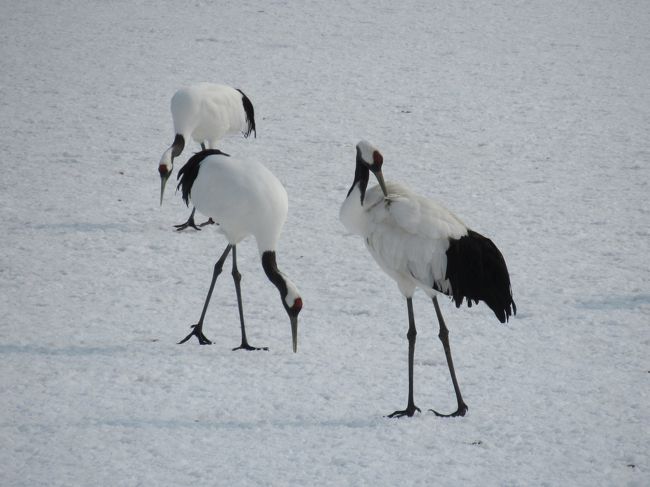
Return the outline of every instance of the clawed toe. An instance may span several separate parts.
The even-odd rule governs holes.
[[[459,405],[458,409],[454,412],[449,414],[443,414],[431,409],[428,410],[432,412],[437,416],[440,417],[452,417],[465,416],[468,410],[468,407],[464,403]]]
[[[195,229],[196,230],[200,231],[201,229],[195,223],[193,219],[189,219],[188,221],[182,224],[176,225],[174,225],[177,231],[181,231],[185,229],[190,227]]]
[[[267,347],[253,347],[248,344],[243,344],[238,347],[232,349],[232,351],[241,350],[251,351],[255,351],[260,350],[267,351],[270,349]]]
[[[421,412],[420,408],[417,408],[419,407],[413,405],[412,407],[407,407],[407,409],[403,410],[398,410],[386,416],[389,418],[399,418],[405,416],[412,417],[415,413],[415,411],[420,412]]]
[[[198,324],[196,324],[191,326],[192,330],[185,338],[181,340],[178,344],[182,344],[188,341],[192,336],[196,336],[198,340],[201,345],[207,345],[213,343],[203,334],[201,329]]]
[[[203,226],[215,224],[214,220],[210,217],[208,220],[200,224],[199,223],[199,227],[203,227]]]

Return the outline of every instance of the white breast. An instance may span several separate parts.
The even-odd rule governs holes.
[[[440,205],[414,193],[403,185],[387,182],[388,198],[384,196],[379,186],[370,187],[366,193],[363,208],[359,203],[360,192],[356,187],[343,204],[340,214],[341,220],[349,231],[361,235],[370,253],[384,271],[396,281],[402,293],[407,296],[412,295],[415,287],[419,287],[432,295],[434,284],[444,291],[448,291],[449,283],[445,278],[446,256],[450,238],[459,238],[467,233],[467,228],[456,216]]]

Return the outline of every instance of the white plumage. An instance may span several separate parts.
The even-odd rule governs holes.
[[[421,196],[399,183],[385,183],[382,172],[383,157],[379,151],[366,141],[361,141],[357,146],[355,179],[340,210],[340,219],[348,230],[363,237],[366,247],[377,263],[397,284],[400,291],[407,300],[409,320],[409,396],[407,409],[393,412],[390,416],[412,416],[417,409],[413,400],[413,360],[416,332],[411,299],[416,289],[420,288],[432,299],[440,325],[440,338],[444,347],[458,402],[458,410],[451,415],[464,415],[468,408],[462,399],[455,375],[448,339],[448,331],[441,315],[436,296],[438,292],[451,296],[459,307],[465,298],[469,306],[482,300],[492,309],[499,320],[504,322],[517,310],[511,294],[509,274],[501,253],[489,239],[467,228],[459,218],[438,203]],[[368,189],[369,171],[374,173],[380,184]]]
[[[235,245],[249,235],[253,235],[257,242],[260,255],[267,250],[274,250],[287,215],[288,207],[288,197],[285,189],[278,179],[263,165],[255,161],[241,160],[223,155],[209,155],[200,164],[199,173],[191,189],[191,201],[201,213],[214,219],[219,222],[218,231],[224,235],[230,244]]]
[[[402,184],[389,182],[385,184],[389,196],[385,197],[379,185],[366,190],[363,208],[360,204],[360,190],[357,185],[341,207],[340,218],[350,232],[365,237],[366,247],[384,271],[394,279],[405,296],[412,296],[417,287],[421,288],[431,297],[435,296],[434,283],[444,290],[448,289],[449,283],[445,276],[446,264],[446,254],[450,238],[457,239],[467,234],[467,228],[457,217],[440,205],[415,193]]]
[[[286,191],[278,179],[264,166],[256,161],[236,160],[217,150],[205,150],[194,155],[179,172],[179,187],[186,203],[192,202],[199,211],[219,222],[218,231],[226,237],[229,244],[215,266],[212,283],[206,300],[201,318],[193,330],[181,343],[196,335],[200,343],[211,343],[202,333],[203,321],[215,282],[231,249],[233,253],[233,274],[237,294],[242,334],[241,348],[252,350],[246,339],[239,281],[240,276],[236,266],[236,245],[251,234],[256,240],[263,267],[268,278],[278,289],[286,312],[290,317],[294,352],[297,346],[297,318],[302,306],[302,300],[296,287],[277,267],[275,249],[288,212],[288,200]]]
[[[253,105],[246,95],[242,91],[223,84],[203,83],[197,83],[180,89],[174,94],[171,100],[171,109],[175,133],[175,139],[171,146],[163,153],[159,165],[159,170],[161,177],[161,204],[166,182],[173,170],[174,158],[180,155],[189,141],[193,140],[201,145],[203,149],[215,149],[220,140],[229,135],[241,133],[246,137],[256,130]],[[193,220],[194,210],[187,223],[176,227],[181,230],[189,226],[198,229]]]

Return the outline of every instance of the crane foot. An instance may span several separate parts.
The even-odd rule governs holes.
[[[443,414],[431,409],[428,410],[432,412],[437,415],[435,416],[442,417],[452,417],[465,416],[468,410],[468,406],[463,403],[461,403],[456,411],[452,413],[448,414]]]
[[[184,224],[174,225],[177,231],[181,231],[185,229],[190,227],[195,229],[196,230],[200,231],[201,229],[200,227],[195,224],[193,213]]]
[[[188,341],[192,336],[196,336],[198,340],[201,345],[207,345],[212,343],[202,332],[202,327],[198,325],[200,324],[196,324],[191,326],[192,330],[185,338],[181,340],[178,344],[182,344]]]
[[[207,225],[211,225],[215,224],[214,220],[210,217],[206,222],[199,224],[199,227],[203,227]]]
[[[244,343],[246,344],[243,344],[238,347],[232,349],[232,351],[241,350],[251,351],[255,351],[260,350],[267,351],[270,349],[267,347],[253,347],[248,344],[249,343]]]
[[[414,405],[412,405],[403,410],[398,410],[386,416],[389,418],[399,418],[405,416],[412,417],[415,413],[415,411],[421,412],[420,408]]]

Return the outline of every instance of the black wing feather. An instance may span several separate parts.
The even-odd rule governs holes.
[[[195,180],[198,176],[200,165],[205,158],[211,155],[220,155],[229,156],[229,154],[224,153],[217,149],[206,149],[194,154],[179,171],[177,177],[179,181],[177,188],[182,190],[182,197],[188,207],[191,196],[191,190]]]
[[[244,138],[250,136],[251,132],[255,132],[255,138],[256,136],[256,128],[254,114],[254,110],[253,105],[249,98],[245,95],[243,91],[239,89],[236,90],[241,93],[242,97],[242,102],[244,110],[246,114],[246,120],[248,125],[247,130],[244,134]]]
[[[447,251],[447,266],[446,277],[451,283],[453,300],[458,308],[466,298],[469,307],[474,303],[484,301],[502,323],[506,322],[511,315],[516,315],[516,306],[513,300],[509,273],[504,259],[500,251],[490,239],[472,230],[468,230],[468,235],[450,241],[450,245]]]

